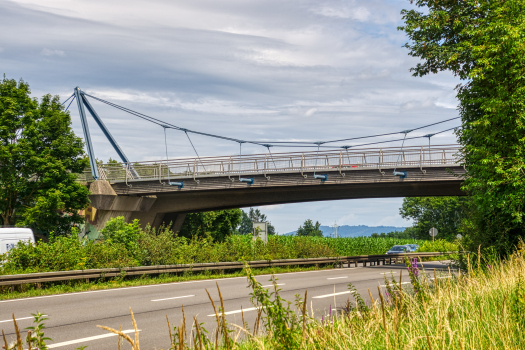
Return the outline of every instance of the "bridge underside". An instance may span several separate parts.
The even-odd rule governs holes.
[[[176,181],[184,180],[184,188],[180,189],[158,181],[138,181],[126,183],[110,183],[103,181],[97,181],[91,184],[92,207],[97,209],[98,215],[96,226],[100,229],[109,218],[124,215],[127,220],[140,219],[141,224],[150,224],[157,227],[163,223],[173,223],[175,231],[181,226],[186,213],[255,206],[290,203],[332,200],[371,198],[429,196],[461,196],[466,194],[461,191],[462,177],[465,170],[461,167],[430,167],[425,169],[415,168],[398,169],[398,171],[408,171],[405,179],[393,175],[393,169],[361,169],[342,172],[335,170],[321,173],[329,176],[326,182],[313,178],[313,173],[287,173],[259,175],[243,175],[244,178],[252,176],[255,182],[251,185],[239,181],[238,177],[225,176],[178,179]]]

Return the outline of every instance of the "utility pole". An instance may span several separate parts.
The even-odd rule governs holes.
[[[338,227],[340,227],[339,224],[338,226],[336,221],[333,226],[331,226],[335,229],[334,230],[332,234],[332,238],[338,238]]]

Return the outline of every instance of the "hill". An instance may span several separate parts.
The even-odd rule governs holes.
[[[373,226],[359,225],[355,226],[343,225],[338,228],[339,237],[358,237],[363,236],[367,237],[372,235],[374,233],[386,233],[396,231],[404,231],[406,227],[382,226]],[[334,227],[321,225],[320,228],[323,232],[323,235],[329,238],[334,231]],[[291,232],[284,234],[286,235],[296,235],[296,230]]]

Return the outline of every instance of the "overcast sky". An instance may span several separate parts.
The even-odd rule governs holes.
[[[408,0],[325,1],[247,0],[125,0],[20,0],[12,1],[0,0],[0,71],[10,78],[22,78],[31,85],[33,95],[39,97],[46,93],[57,94],[66,99],[77,85],[91,94],[180,126],[244,139],[287,140],[325,140],[405,130],[457,116],[454,88],[460,81],[446,73],[420,78],[413,77],[409,71],[418,61],[407,54],[405,35],[395,29],[402,23],[400,11],[411,6]],[[306,203],[261,207],[280,233],[292,232],[308,217],[330,226],[336,221],[342,225],[410,225],[398,213],[402,198]],[[165,157],[162,128],[92,101],[94,106],[131,161],[153,160]],[[238,144],[194,136],[193,141],[201,156],[238,154]],[[194,157],[193,149],[183,133],[169,130],[169,157]],[[97,158],[104,160],[118,157],[91,120],[91,132]],[[423,130],[415,136],[439,131],[460,125],[458,120]],[[432,144],[456,143],[451,132],[432,138]],[[75,133],[82,135],[77,109],[72,107],[71,112]],[[243,153],[263,153],[264,149],[243,145]],[[429,142],[424,139],[408,142],[415,145]]]

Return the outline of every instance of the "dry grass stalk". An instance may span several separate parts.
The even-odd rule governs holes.
[[[257,335],[259,330],[259,325],[261,317],[262,311],[263,311],[262,307],[259,307],[258,309],[258,313],[254,326],[254,335]]]
[[[184,336],[187,340],[188,337],[187,336],[187,331],[186,322],[185,313],[183,305],[182,306],[183,323]]]
[[[255,335],[251,333],[245,328],[235,324],[231,324],[231,326],[238,328],[242,331],[244,331],[245,334],[249,335],[251,339],[255,341],[261,348],[262,349],[264,349],[264,345]]]
[[[14,324],[15,331],[17,339],[17,350],[23,350],[23,346],[21,334],[17,323],[15,317],[14,313],[13,312],[12,316]],[[7,350],[7,347],[6,348]]]
[[[226,346],[227,350],[231,349],[230,348],[228,331],[226,325],[225,314],[225,310],[222,295],[220,289],[218,285],[218,282],[216,282],[216,284],[218,291],[221,304],[222,317],[222,321],[223,333],[226,344]]]
[[[29,330],[27,335],[26,337],[26,341],[28,345],[28,350],[32,350],[31,335],[32,334],[31,330]]]
[[[183,330],[184,322],[185,321],[181,320],[181,323],[178,334],[179,338],[178,345],[179,350],[183,350],[184,346],[184,335]]]
[[[140,350],[136,345],[134,341],[126,334],[122,332],[109,327],[98,325],[97,326],[97,327],[108,331],[112,333],[116,334],[120,336],[129,342],[132,347],[133,350]]]
[[[171,328],[171,326],[167,315],[166,314],[166,319],[167,321],[169,334],[170,340],[170,344],[173,344],[173,338]]]
[[[194,320],[196,332],[196,336],[198,341],[199,346],[199,350],[203,350],[204,349],[200,330],[200,326],[197,320],[197,318],[198,317],[194,316]],[[197,340],[195,343],[195,347],[197,350]]]
[[[135,337],[135,345],[138,350],[140,348],[139,343],[139,334],[136,322],[131,308],[130,306],[130,311],[133,325],[134,329]]]
[[[7,349],[8,349],[8,343],[5,336],[4,330],[2,330],[2,334],[4,343],[4,348]]]
[[[220,328],[220,324],[219,317],[217,310],[217,309],[211,296],[207,289],[205,289],[206,292],[208,296],[213,307],[216,318],[217,326],[215,344],[215,348],[218,349],[218,338],[221,326]]]
[[[429,335],[427,333],[426,337],[429,350],[432,350],[432,348]]]
[[[121,339],[122,339],[120,335],[118,335],[118,350],[121,350]],[[121,323],[119,331],[121,332],[122,330],[122,323]]]
[[[247,327],[245,320],[242,305],[241,307],[241,311],[242,321],[243,327]]]
[[[303,319],[303,339],[306,335],[306,327],[307,309],[307,290],[305,290],[305,294],[304,299],[302,311]]]
[[[387,347],[388,349],[390,346],[390,340],[387,326],[386,321],[385,308],[384,301],[379,285],[378,287],[378,291],[381,302],[382,313],[383,319],[383,324],[385,332],[385,335]]]

